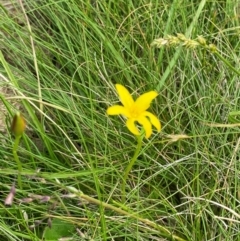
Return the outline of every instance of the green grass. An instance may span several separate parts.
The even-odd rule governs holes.
[[[11,96],[1,93],[2,104],[8,113],[4,117],[6,131],[0,133],[1,140],[0,153],[1,160],[0,183],[2,192],[0,206],[0,240],[55,240],[68,237],[72,240],[152,240],[213,241],[238,240],[240,192],[239,185],[239,127],[217,127],[209,123],[230,124],[240,123],[238,115],[228,116],[240,110],[239,75],[239,3],[235,1],[167,1],[163,0],[113,1],[45,0],[41,1],[28,1],[25,10],[29,24],[24,16],[19,14],[21,21],[0,7],[0,59],[1,87],[8,87],[13,90]],[[149,110],[158,116],[163,126],[161,133],[154,133],[149,140],[144,139],[140,154],[128,178],[126,189],[126,203],[121,203],[121,187],[125,169],[134,154],[137,140],[127,129],[123,118],[106,116],[106,108],[119,102],[114,87],[116,83],[126,86],[136,97],[150,90],[156,90],[160,93]],[[203,48],[189,49],[179,46],[156,48],[150,46],[154,39],[181,33],[192,39],[202,34],[208,43],[216,45],[225,62],[217,55]],[[14,139],[9,129],[16,102],[22,105],[20,109],[26,118],[28,128],[21,141],[18,153],[22,166],[22,191],[17,184],[18,169],[12,153]],[[4,201],[15,181],[17,191],[12,206],[5,206]],[[176,135],[186,135],[188,138],[180,138],[175,141]],[[47,227],[52,223],[52,228]]]

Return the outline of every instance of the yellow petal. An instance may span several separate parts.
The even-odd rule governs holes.
[[[130,132],[134,134],[135,135],[140,135],[140,133],[137,128],[134,122],[135,122],[135,119],[131,118],[127,120],[126,125]]]
[[[151,136],[152,132],[152,126],[150,122],[146,117],[142,116],[141,117],[137,119],[138,123],[142,125],[145,131],[145,136],[147,139]]]
[[[131,95],[127,89],[123,86],[119,84],[116,84],[116,88],[119,96],[119,98],[124,107],[128,108],[129,109],[134,103],[134,101]]]
[[[127,117],[129,117],[130,116],[129,111],[124,107],[119,105],[115,105],[110,107],[107,109],[107,114],[110,115],[123,115]]]
[[[157,97],[158,93],[155,91],[151,91],[146,93],[138,97],[134,104],[136,109],[137,109],[139,113],[140,113],[148,109],[149,108],[151,103],[153,99]]]
[[[150,121],[154,127],[158,130],[159,133],[161,129],[161,124],[158,118],[153,114],[147,111],[146,111],[142,114],[145,116],[149,117]]]

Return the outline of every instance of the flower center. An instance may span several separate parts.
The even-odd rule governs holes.
[[[136,106],[132,106],[130,110],[131,117],[133,118],[137,118],[139,116],[139,112],[137,108],[134,107]]]

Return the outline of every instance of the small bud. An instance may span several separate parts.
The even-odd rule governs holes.
[[[177,33],[177,38],[182,41],[184,41],[188,40],[185,35],[181,33]]]
[[[51,198],[50,196],[42,196],[42,197],[39,201],[40,203],[44,203],[49,201]]]
[[[210,44],[209,46],[209,50],[213,53],[217,52],[217,48],[214,44]]]
[[[201,45],[205,46],[206,44],[206,39],[204,37],[200,36],[199,37],[198,35],[197,40]]]
[[[167,36],[169,43],[170,47],[172,44],[172,46],[177,45],[179,45],[181,41],[179,38],[171,35],[169,35]]]
[[[21,136],[24,132],[26,127],[26,123],[23,117],[20,112],[17,112],[14,117],[11,125],[11,130],[16,137],[19,136]]]
[[[193,49],[197,47],[198,45],[199,47],[199,43],[198,42],[194,40],[189,39],[185,41],[184,42],[182,45],[187,47],[188,48]]]
[[[20,203],[30,203],[34,200],[31,198],[22,198],[24,199],[20,199]]]
[[[167,40],[163,38],[158,38],[160,39],[155,39],[151,44],[152,47],[155,46],[159,48],[161,48],[163,46],[168,44],[168,40]]]
[[[13,204],[13,200],[16,192],[15,185],[16,184],[13,184],[10,191],[5,200],[4,204],[8,206],[11,206]]]

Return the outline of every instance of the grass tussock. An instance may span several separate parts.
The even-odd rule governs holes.
[[[238,240],[239,220],[239,170],[239,148],[240,144],[239,133],[240,96],[239,91],[239,3],[235,1],[171,1],[119,1],[61,1],[46,0],[42,1],[27,1],[22,4],[16,4],[15,12],[0,0],[0,87],[1,91],[0,114],[1,161],[0,182],[2,192],[0,206],[0,240],[60,240],[65,237],[71,240],[175,240],[183,241],[224,240]],[[106,111],[108,107],[119,103],[115,88],[116,83],[123,85],[133,94],[134,99],[146,92],[156,90],[159,94],[149,109],[161,120],[162,128],[160,133],[155,132],[149,139],[143,139],[133,167],[126,178],[124,173],[135,152],[138,144],[136,139],[126,127],[124,118],[107,116]],[[27,128],[18,146],[17,153],[21,166],[20,171],[13,148],[14,138],[10,129],[13,115],[19,109],[27,123]],[[124,199],[121,186],[126,179]],[[169,43],[177,37],[181,38],[179,42]],[[21,176],[21,187],[17,184]],[[10,203],[6,198],[13,197]]]

